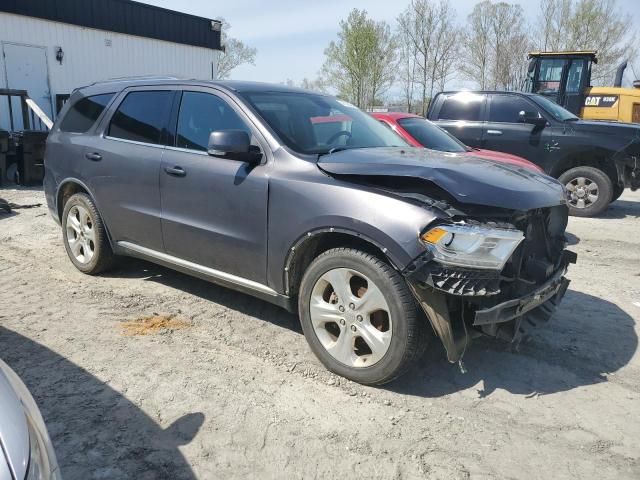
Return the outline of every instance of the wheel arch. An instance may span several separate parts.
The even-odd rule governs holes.
[[[317,256],[330,249],[344,247],[356,248],[376,256],[387,262],[395,269],[399,271],[402,269],[402,262],[397,258],[384,246],[379,242],[364,234],[345,228],[332,227],[318,229],[308,232],[299,238],[289,250],[286,258],[284,270],[284,280],[285,294],[293,298],[297,295],[302,278],[309,265]]]
[[[56,212],[58,216],[58,219],[62,225],[62,218],[65,204],[70,197],[78,193],[84,193],[89,196],[100,213],[99,207],[94,195],[85,183],[75,178],[68,178],[61,182],[58,187],[56,193]],[[109,229],[102,215],[100,215],[105,229],[110,246],[113,248],[114,246]]]
[[[620,183],[618,172],[614,162],[611,159],[611,152],[602,149],[598,149],[592,152],[585,152],[575,153],[565,157],[558,162],[554,166],[549,174],[555,178],[559,178],[562,174],[573,168],[582,166],[596,168],[600,170],[608,176],[614,186]]]

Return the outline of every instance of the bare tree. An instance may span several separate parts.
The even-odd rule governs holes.
[[[255,65],[255,58],[257,51],[255,48],[249,47],[239,40],[229,36],[229,32],[231,25],[221,18],[219,19],[222,23],[221,40],[223,47],[223,52],[221,52],[218,63],[217,74],[217,79],[226,79],[230,77],[232,70],[243,64],[247,64]]]
[[[514,5],[503,2],[494,3],[490,0],[477,4],[468,18],[466,32],[463,38],[463,65],[461,70],[466,78],[474,81],[482,88],[491,88],[512,90],[520,87],[526,76],[526,56],[531,47],[529,35],[522,8],[518,5]]]
[[[493,4],[492,15],[492,23],[493,51],[494,62],[492,76],[492,88],[511,90],[519,88],[521,82],[526,74],[526,59],[531,47],[524,18],[524,13],[521,5],[511,5],[504,2]]]
[[[432,76],[435,80],[435,84],[439,90],[444,90],[447,83],[453,76],[456,71],[456,60],[459,54],[459,41],[461,37],[460,29],[456,25],[456,11],[450,8],[449,3],[445,2],[441,2],[437,11],[439,22],[436,38],[435,47],[434,63],[432,71]],[[430,94],[430,99],[433,98],[434,91],[432,83]]]
[[[537,25],[534,31],[538,39],[538,47],[543,51],[557,51],[563,49],[567,38],[573,0],[540,0],[540,14],[538,18]]]
[[[402,92],[402,100],[406,107],[408,112],[414,112],[415,106],[415,100],[417,81],[417,64],[416,51],[413,47],[413,44],[406,34],[406,32],[401,32],[399,37],[400,51],[400,65],[398,77]]]
[[[492,15],[493,6],[490,0],[486,0],[475,5],[471,14],[469,14],[467,21],[467,27],[462,38],[462,52],[461,71],[464,77],[477,82],[480,89],[484,89],[488,88],[490,80],[490,63],[492,48],[491,37],[493,13]]]
[[[541,4],[541,12],[538,22],[537,30],[541,32],[540,47],[547,51],[570,50],[598,50],[598,64],[593,68],[592,79],[594,84],[611,84],[616,66],[624,60],[638,58],[638,43],[637,30],[630,15],[625,15],[619,10],[617,0],[543,0]]]
[[[288,87],[296,87],[304,89],[323,93],[326,92],[326,86],[322,80],[323,79],[318,78],[314,80],[304,77],[299,83],[288,77],[284,82],[280,82]]]
[[[421,92],[420,100],[421,104],[421,114],[425,114],[429,102],[440,79],[449,75],[453,67],[452,63],[448,66],[444,64],[450,61],[458,33],[455,23],[455,12],[446,0],[441,0],[437,5],[430,0],[412,0],[404,11],[398,18],[398,22],[401,36],[415,51],[416,83],[420,86]]]
[[[323,92],[323,93],[327,91],[327,87],[321,78],[317,78],[313,80],[309,79],[305,77],[299,84],[300,88],[319,92]]]

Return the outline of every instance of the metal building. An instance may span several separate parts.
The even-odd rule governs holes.
[[[207,79],[216,78],[218,59],[221,49],[220,22],[128,0],[0,0],[0,89],[24,90],[50,118],[54,118],[68,96],[75,88],[109,78],[144,75],[174,75],[180,77]],[[20,131],[23,125],[8,126],[9,103],[18,100],[0,96],[0,129]],[[19,111],[20,105],[15,103],[14,111]]]

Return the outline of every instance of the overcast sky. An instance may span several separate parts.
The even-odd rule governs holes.
[[[239,0],[228,1],[194,0],[185,1],[171,0],[140,0],[146,3],[210,18],[223,17],[232,25],[230,34],[257,49],[256,66],[243,66],[233,71],[231,78],[272,82],[283,82],[289,78],[297,82],[306,77],[312,79],[316,77],[324,58],[323,52],[330,41],[336,38],[339,21],[347,17],[350,10],[354,8],[366,9],[372,19],[385,20],[393,25],[398,15],[409,4],[408,0]],[[450,0],[457,12],[459,21],[463,21],[479,0]],[[640,0],[617,0],[622,10],[633,15],[640,31]],[[538,14],[538,0],[511,0],[511,3],[520,3],[528,17],[535,18]]]

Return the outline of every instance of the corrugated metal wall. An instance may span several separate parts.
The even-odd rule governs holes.
[[[201,17],[129,0],[0,0],[0,11],[69,24],[151,38],[201,47],[220,49],[221,32],[211,28],[211,19]]]
[[[52,108],[55,112],[55,94],[69,94],[73,89],[100,80],[117,77],[147,75],[175,75],[181,77],[204,79],[212,79],[212,72],[216,72],[219,51],[201,47],[190,46],[158,40],[98,30],[11,14],[0,13],[0,43],[14,43],[45,47],[47,56],[49,83],[51,90]],[[4,58],[0,54],[0,88],[7,88]],[[56,47],[62,47],[64,58],[61,65],[56,59]],[[12,84],[11,88],[20,88]]]

